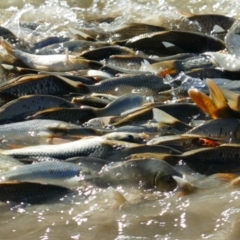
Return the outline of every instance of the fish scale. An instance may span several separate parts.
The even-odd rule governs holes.
[[[139,88],[143,88],[148,89],[152,91],[156,94],[159,92],[163,91],[168,90],[170,89],[170,85],[164,83],[162,78],[154,75],[138,74],[140,75],[133,75],[129,76],[117,77],[110,79],[104,80],[94,85],[89,85],[87,86],[90,91],[91,92],[95,92],[99,93],[99,92],[112,94],[114,95],[118,95],[124,93],[128,93],[135,89],[140,87],[138,86],[142,86]]]
[[[3,150],[2,153],[6,155],[9,155],[17,157],[36,156],[46,156],[55,158],[64,159],[77,156],[93,156],[100,157],[104,155],[105,151],[109,150],[112,148],[108,146],[110,145],[103,145],[104,141],[104,138],[99,137],[95,137],[90,139],[82,140],[66,143],[54,145],[44,145],[34,146],[17,149],[7,150]]]
[[[57,179],[62,180],[76,176],[78,176],[80,172],[81,168],[77,165],[72,163],[64,162],[56,162],[51,161],[47,162],[41,162],[29,165],[25,165],[20,167],[17,169],[10,171],[7,172],[1,175],[1,179],[5,181],[9,181],[13,180],[20,181],[33,181],[53,179]]]
[[[0,88],[0,94],[3,93],[7,93],[16,97],[19,97],[25,95],[36,94],[40,94],[57,95],[66,94],[70,92],[75,92],[76,90],[75,86],[71,85],[67,83],[61,79],[55,76],[45,75],[40,75],[36,77],[33,75],[32,77],[28,75],[28,79],[25,79],[12,83],[9,84]]]

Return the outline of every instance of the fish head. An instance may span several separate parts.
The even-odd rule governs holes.
[[[160,191],[165,192],[172,191],[177,187],[177,183],[173,177],[169,174],[167,174],[163,171],[158,171],[156,175],[155,174],[154,183],[155,187]]]

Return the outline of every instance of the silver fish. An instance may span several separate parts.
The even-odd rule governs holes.
[[[64,180],[72,178],[76,176],[79,176],[81,168],[77,165],[72,163],[62,162],[56,162],[50,161],[48,162],[41,162],[28,165],[25,165],[20,167],[15,170],[12,170],[1,174],[0,179],[1,177],[1,181],[10,181],[14,180],[18,181],[33,182],[45,181],[45,182],[53,180]]]

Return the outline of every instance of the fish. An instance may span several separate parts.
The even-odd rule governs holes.
[[[106,47],[102,47],[91,50],[85,51],[79,55],[82,57],[82,58],[94,61],[100,61],[105,59],[112,55],[117,55],[121,54],[128,55],[135,55],[135,52],[131,49],[127,47],[115,46],[104,46]]]
[[[151,74],[134,74],[136,75],[131,75],[119,77],[115,77],[113,78],[104,80],[96,84],[92,85],[82,85],[84,93],[106,93],[111,94],[117,96],[128,93],[131,93],[134,89],[141,87],[138,91],[139,93],[150,94],[157,94],[157,93],[162,91],[169,90],[170,86],[169,85],[164,83],[162,78]]]
[[[147,152],[150,153],[163,153],[176,155],[181,154],[181,152],[173,148],[167,146],[161,145],[137,145],[139,146],[134,146],[127,148],[120,149],[119,151],[115,152],[111,152],[105,155],[105,159],[112,162],[123,161],[127,159],[130,155],[135,154],[139,154]]]
[[[97,117],[97,114],[94,108],[71,108],[57,107],[55,108],[49,108],[45,110],[39,111],[32,115],[27,117],[28,120],[35,119],[49,119],[68,122],[74,124],[82,124],[91,119]]]
[[[45,109],[56,107],[76,107],[76,105],[62,98],[54,96],[48,95],[38,95],[34,94],[36,95],[30,95],[22,96],[16,99],[11,101],[4,105],[0,108],[0,123],[3,124],[3,123],[21,121],[25,119],[26,117],[31,115],[38,111]]]
[[[202,174],[208,175],[218,173],[235,173],[239,172],[240,168],[239,162],[240,158],[239,144],[222,144],[222,145],[215,147],[197,149],[189,151],[183,153],[180,158],[184,160],[193,170]]]
[[[23,182],[9,181],[11,182],[0,183],[0,201],[5,202],[15,202],[20,203],[25,202],[23,203],[38,204],[45,203],[50,201],[55,202],[53,201],[58,201],[66,195],[70,193],[71,191],[70,189],[65,187],[48,184],[44,184],[28,182]]]
[[[12,55],[16,58],[21,60],[27,67],[36,69],[44,71],[59,71],[61,72],[77,70],[90,68],[95,66],[97,68],[101,66],[102,65],[98,62],[89,61],[82,57],[67,54],[45,55],[38,55],[27,53],[17,49],[12,45],[8,42],[2,38],[0,38],[0,43],[8,52],[8,53]]]
[[[81,53],[84,51],[88,50],[93,46],[98,48],[99,47],[109,45],[109,43],[105,42],[95,42],[83,40],[71,40],[69,41],[64,41],[66,42],[52,44],[44,47],[38,47],[37,50],[35,46],[33,47],[35,50],[35,54],[40,55],[46,55],[61,54],[65,54],[67,49],[71,54],[77,53]]]
[[[66,159],[71,157],[82,156],[98,157],[103,158],[113,152],[117,152],[124,148],[127,148],[138,145],[133,143],[121,141],[108,140],[103,136],[101,137],[95,137],[83,139],[78,140],[65,143],[58,144],[52,145],[43,144],[38,146],[32,146],[14,149],[6,150],[1,150],[0,152],[3,154],[8,155],[19,158],[30,157],[36,157],[40,156],[45,157],[49,157],[61,159]]]
[[[115,43],[123,42],[123,41],[138,35],[161,31],[165,30],[165,28],[160,26],[155,26],[147,24],[134,23],[136,24],[132,24],[125,26],[121,27],[113,31],[113,38],[116,38],[112,41]]]
[[[193,15],[189,17],[187,17],[187,19],[196,24],[199,30],[204,33],[209,34],[211,34],[223,40],[227,32],[231,27],[235,21],[235,18],[229,17],[224,15],[216,14],[196,14],[198,15]]]
[[[183,152],[195,149],[202,147],[211,146],[219,146],[222,142],[217,139],[213,139],[206,137],[203,135],[185,134],[180,135],[164,136],[153,138],[147,142],[147,145],[161,145],[168,146],[175,149],[180,151]]]
[[[116,186],[129,184],[130,185],[135,183],[136,184],[143,188],[155,188],[158,190],[163,192],[172,191],[176,188],[177,184],[173,178],[173,176],[177,176],[181,177],[183,175],[176,170],[169,164],[167,162],[156,159],[138,159],[117,163],[112,163],[104,166],[99,173],[99,177],[96,181],[97,181],[97,185],[104,186]]]
[[[54,44],[63,44],[70,39],[67,37],[62,37],[54,36],[50,36],[52,37],[48,37],[41,40],[32,44],[30,49],[29,52],[33,52],[38,50],[36,49],[41,49]]]
[[[64,128],[72,126],[73,127],[75,127],[79,125],[75,125],[61,121],[51,120],[44,120],[41,119],[37,120],[30,120],[13,123],[4,124],[0,125],[0,133],[1,147],[5,146],[6,144],[9,149],[8,143],[9,144],[17,144],[21,143],[21,145],[25,146],[32,145],[36,145],[41,143],[49,137],[49,135],[48,128],[53,127]]]
[[[15,78],[17,79],[12,79],[8,83],[1,86],[0,89],[0,95],[4,94],[5,95],[13,97],[11,98],[13,99],[21,96],[28,95],[37,94],[56,95],[61,96],[59,95],[69,94],[69,92],[75,92],[77,91],[78,83],[58,75],[58,76],[54,75],[44,74],[32,74],[30,75],[25,75]]]
[[[16,181],[29,182],[46,183],[50,183],[53,181],[60,181],[67,181],[71,179],[72,178],[81,176],[80,175],[81,167],[75,164],[61,161],[62,162],[49,161],[45,161],[47,162],[39,162],[32,164],[25,165],[17,168],[18,169],[11,170],[7,172],[1,173],[0,177],[1,181],[1,182]]]
[[[152,53],[161,55],[166,54],[170,55],[174,53],[181,53],[185,52],[192,53],[202,53],[208,51],[215,51],[224,50],[225,46],[224,42],[219,39],[213,37],[205,34],[199,33],[181,31],[174,30],[176,31],[166,31],[158,32],[137,36],[130,39],[126,42],[126,46],[135,49],[143,51],[146,53]],[[164,42],[168,42],[176,46],[176,51],[172,52],[165,47]]]
[[[125,55],[112,55],[107,59],[102,60],[102,63],[106,66],[116,66],[119,68],[134,70],[143,70],[144,63],[145,64],[150,64],[158,62],[157,60],[150,58],[144,58],[139,56]]]
[[[187,132],[187,134],[198,134],[203,136],[207,136],[207,137],[219,139],[227,143],[238,143],[240,140],[240,120],[236,118],[224,118],[220,119],[216,119],[207,121],[204,123],[200,125],[195,127]]]

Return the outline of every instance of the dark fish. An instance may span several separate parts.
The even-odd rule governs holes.
[[[189,71],[186,71],[186,74],[194,78],[198,78],[202,79],[207,78],[221,78],[233,80],[240,79],[240,73],[238,72],[231,72],[220,69],[210,68],[196,68],[198,69],[193,69]]]
[[[8,29],[1,26],[0,29],[0,36],[7,40],[13,44],[15,44],[19,42],[19,39],[14,35],[16,34],[14,34],[9,30]]]
[[[32,45],[30,51],[36,51],[37,49],[41,49],[48,46],[54,44],[58,44],[60,43],[65,44],[63,43],[67,41],[70,39],[66,37],[62,37],[52,36],[50,37],[48,37],[37,42],[33,44]]]
[[[97,117],[97,115],[93,108],[82,108],[84,109],[76,108],[48,108],[50,109],[43,110],[35,113],[34,115],[30,116],[27,118],[28,120],[33,119],[50,119],[55,120],[62,121],[75,124],[82,124],[91,119]]]
[[[78,83],[75,82],[60,76],[57,76],[45,74],[34,74],[32,75],[27,75],[14,79],[13,78],[11,82],[0,87],[0,95],[3,94],[7,95],[7,94],[16,98],[21,96],[35,94],[59,95],[67,94],[70,92],[76,92],[78,84]]]
[[[147,153],[145,152],[152,153],[159,153],[176,154],[180,154],[181,152],[173,148],[161,145],[138,145],[140,146],[131,147],[122,149],[116,152],[111,153],[107,154],[104,159],[108,159],[106,160],[115,162],[118,161],[123,161],[127,159],[130,155],[134,154]]]
[[[154,107],[161,110],[178,119],[181,121],[185,122],[189,122],[193,119],[192,118],[197,116],[200,117],[204,117],[205,115],[205,114],[196,104],[188,103],[178,103],[176,104],[164,104],[159,106],[155,105]]]
[[[159,26],[155,26],[146,24],[140,24],[134,23],[136,24],[132,24],[129,26],[123,27],[113,32],[114,36],[112,37],[117,38],[117,41],[115,40],[117,43],[122,40],[125,40],[141,34],[145,34],[149,33],[162,31],[166,29],[164,28]]]
[[[83,52],[80,56],[87,59],[92,60],[99,61],[109,57],[112,55],[117,55],[121,54],[128,55],[135,55],[135,52],[129,48],[125,47],[115,46],[105,46],[107,47],[103,47],[92,50],[87,51]]]
[[[6,104],[0,108],[0,123],[3,123],[20,121],[24,120],[24,118],[33,114],[38,111],[50,108],[59,107],[66,107],[70,108],[72,107],[76,107],[76,105],[72,104],[72,103],[65,100],[65,99],[49,95],[26,95],[28,96],[23,96]]]
[[[239,165],[240,157],[240,149],[239,145],[235,144],[225,144],[218,147],[209,148],[205,148],[194,150],[189,151],[182,154],[180,158],[184,160],[193,170],[202,174],[206,174],[225,173],[236,173],[240,171],[240,163]]]
[[[0,201],[6,202],[10,201],[17,202],[21,203],[22,202],[33,204],[37,204],[44,203],[51,200],[58,200],[63,197],[67,194],[71,192],[71,190],[67,188],[60,186],[53,185],[49,185],[37,183],[20,182],[16,182],[12,182],[4,183],[0,183]]]
[[[226,142],[231,142],[235,143],[240,142],[240,120],[235,118],[227,118],[223,119],[219,119],[213,120],[208,121],[201,125],[194,128],[187,132],[190,134],[196,134],[209,137],[211,138],[215,138],[220,139]]]
[[[41,48],[36,50],[35,53],[39,55],[58,54],[65,54],[67,49],[69,52],[80,53],[84,51],[88,50],[92,47],[98,48],[99,47],[109,45],[108,43],[100,42],[94,42],[82,40],[72,40],[70,41],[66,41],[61,43],[57,43]]]
[[[236,19],[227,16],[215,14],[203,14],[199,15],[194,15],[187,18],[191,21],[198,25],[200,31],[207,34],[211,34],[223,40],[227,32],[231,27],[235,20]]]
[[[182,50],[182,52],[195,53],[202,53],[208,51],[215,51],[224,50],[225,46],[224,42],[219,39],[215,38],[211,36],[207,36],[206,34],[190,32],[178,31],[164,31],[161,32],[143,35],[138,36],[128,40],[125,46],[129,47],[146,52],[163,55],[164,54],[169,54],[169,50],[164,46],[163,42],[169,42],[173,44]]]

